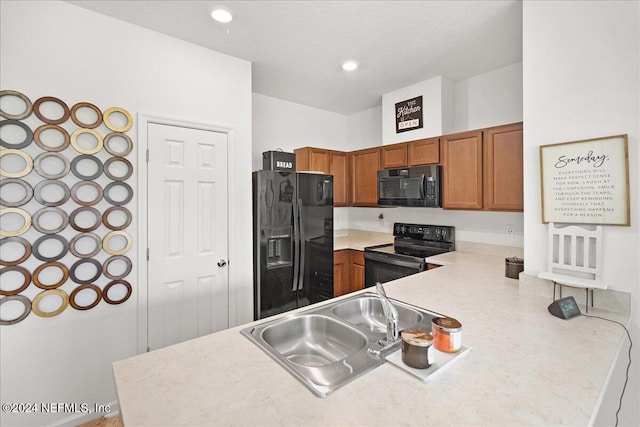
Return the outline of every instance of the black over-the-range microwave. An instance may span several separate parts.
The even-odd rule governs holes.
[[[378,171],[378,203],[381,205],[390,205],[420,207],[441,207],[441,166],[436,165],[397,169],[388,169]]]

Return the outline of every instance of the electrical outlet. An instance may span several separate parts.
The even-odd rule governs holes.
[[[512,225],[507,225],[506,228],[506,232],[508,236],[513,237],[514,237],[514,226]]]

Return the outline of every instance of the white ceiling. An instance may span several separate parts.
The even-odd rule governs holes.
[[[74,0],[70,3],[252,62],[253,92],[343,114],[351,114],[379,105],[383,94],[441,75],[453,80],[459,80],[522,61],[522,5],[520,0],[464,1],[149,1]],[[218,24],[209,17],[210,7],[221,4],[226,6],[234,12],[234,20],[228,24]],[[344,59],[356,59],[361,64],[355,73],[344,72],[339,66]]]

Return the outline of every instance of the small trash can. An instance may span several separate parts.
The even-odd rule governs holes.
[[[524,270],[524,259],[520,258],[513,256],[515,257],[509,257],[505,259],[505,276],[508,278],[519,279],[519,273]]]

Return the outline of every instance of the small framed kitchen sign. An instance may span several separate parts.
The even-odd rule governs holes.
[[[540,146],[542,201],[542,222],[600,224],[630,226],[628,152],[627,134],[620,135]]]
[[[422,95],[414,98],[400,102],[395,104],[396,120],[396,133],[406,132],[411,130],[423,128],[423,100]]]

